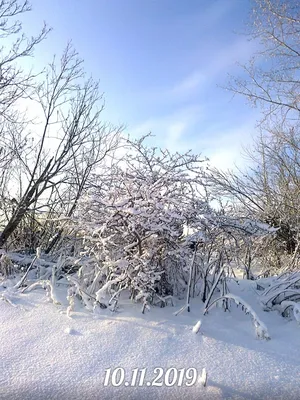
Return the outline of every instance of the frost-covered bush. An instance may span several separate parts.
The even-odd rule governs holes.
[[[78,203],[77,210],[67,228],[73,232],[77,239],[81,238],[81,248],[75,264],[79,271],[70,279],[71,285],[69,298],[70,302],[74,294],[79,296],[90,310],[104,305],[115,309],[121,293],[126,290],[132,301],[141,302],[143,311],[151,304],[165,305],[172,302],[172,296],[187,297],[187,304],[190,297],[200,296],[204,302],[219,290],[223,296],[228,292],[227,279],[232,273],[231,263],[233,248],[243,236],[266,234],[266,228],[248,219],[241,220],[212,209],[201,179],[202,173],[201,159],[189,153],[181,154],[146,147],[142,140],[133,142],[129,142],[130,149],[120,162],[94,176],[90,189]]]
[[[285,273],[275,278],[269,279],[270,283],[268,287],[263,291],[261,295],[260,300],[263,306],[266,311],[277,310],[281,312],[283,316],[289,316],[292,311],[294,317],[296,321],[300,323],[300,272],[297,271],[292,273]]]
[[[199,192],[200,179],[198,174],[201,168],[199,157],[188,154],[182,155],[145,148],[141,141],[131,143],[135,151],[129,154],[123,164],[112,167],[106,175],[94,176],[94,187],[79,204],[74,226],[77,226],[77,234],[83,238],[82,265],[78,273],[78,278],[84,291],[95,297],[99,301],[110,303],[117,300],[120,293],[126,289],[130,292],[131,300],[142,301],[144,310],[151,303],[160,302],[163,306],[171,295],[178,295],[184,291],[188,278],[188,263],[192,251],[184,239],[184,229],[189,225],[197,226],[202,215],[210,210],[208,204]]]

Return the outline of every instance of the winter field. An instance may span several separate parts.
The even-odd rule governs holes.
[[[1,356],[0,399],[108,399],[300,399],[300,341],[299,328],[295,320],[283,318],[277,311],[264,312],[255,292],[257,281],[231,281],[230,292],[244,299],[268,328],[272,340],[258,340],[251,318],[238,307],[233,306],[225,313],[221,307],[213,308],[203,317],[203,303],[196,299],[191,302],[191,312],[184,311],[175,317],[182,304],[178,300],[175,305],[163,308],[153,307],[143,315],[140,310],[140,304],[133,305],[125,296],[117,312],[112,312],[107,309],[92,313],[81,306],[79,302],[75,304],[75,309],[68,318],[66,311],[68,305],[64,285],[57,286],[55,296],[59,304],[55,305],[45,297],[45,289],[39,288],[27,293],[16,292],[12,286],[18,280],[8,280],[1,283],[0,322]],[[143,386],[127,387],[123,384],[119,387],[104,386],[105,369],[123,367],[127,378],[135,368],[147,368],[147,377],[153,380],[153,369],[160,366],[166,371],[169,367],[182,368],[197,368],[198,381],[192,386],[152,387]],[[207,383],[204,388],[201,378],[203,367],[207,373]],[[193,328],[200,319],[202,324],[199,330]]]
[[[211,1],[77,1],[70,13],[68,1],[0,0],[0,400],[103,400],[300,399],[300,35],[300,2],[283,0]],[[58,24],[52,33],[51,22],[42,24],[48,17]],[[242,104],[232,102],[241,95]],[[245,99],[254,109],[245,108]],[[232,38],[233,32],[240,32],[237,39]]]

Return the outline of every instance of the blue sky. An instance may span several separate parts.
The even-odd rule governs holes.
[[[155,136],[155,144],[174,150],[184,151],[189,149],[209,157],[215,165],[225,168],[236,162],[240,164],[245,163],[240,154],[241,146],[248,146],[254,133],[256,113],[245,103],[245,99],[236,97],[217,86],[226,84],[228,73],[238,73],[236,62],[244,63],[254,51],[254,44],[235,32],[243,31],[250,5],[248,0],[55,0],[48,1],[31,0],[33,11],[24,17],[24,28],[26,33],[35,34],[44,20],[54,28],[46,41],[38,47],[34,63],[41,66],[56,53],[60,53],[70,39],[85,62],[85,70],[101,81],[101,89],[105,93],[106,107],[104,118],[116,124],[125,124],[128,132],[137,135],[151,131]]]

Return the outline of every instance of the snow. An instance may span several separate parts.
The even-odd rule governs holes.
[[[225,312],[220,308],[214,308],[206,315],[202,317],[203,305],[198,299],[191,299],[191,313],[186,311],[175,317],[173,312],[185,303],[178,301],[175,307],[152,307],[149,313],[141,314],[139,304],[122,301],[122,307],[115,314],[106,309],[95,315],[77,305],[70,319],[66,314],[68,303],[65,298],[65,288],[58,287],[56,293],[61,306],[48,302],[44,290],[40,288],[24,293],[12,293],[10,299],[15,307],[5,301],[0,301],[0,399],[22,400],[41,399],[99,399],[103,400],[118,399],[175,399],[288,399],[300,399],[300,340],[299,327],[296,321],[284,319],[276,312],[263,312],[254,290],[256,283],[251,281],[240,281],[239,285],[232,283],[231,291],[248,303],[258,316],[268,327],[272,340],[266,341],[256,340],[249,316],[233,306],[231,312]],[[170,368],[197,368],[199,379],[193,387],[146,387],[103,387],[105,368],[124,367],[127,377],[134,368],[146,368],[151,377],[155,367]],[[194,335],[193,328],[201,316],[201,335]],[[202,386],[207,373],[207,385]],[[0,294],[7,290],[0,287]]]
[[[193,328],[193,331],[196,335],[199,331],[201,326],[201,320],[199,320],[195,325]]]
[[[76,335],[77,333],[77,331],[69,327],[68,327],[63,331],[67,334],[72,335]]]

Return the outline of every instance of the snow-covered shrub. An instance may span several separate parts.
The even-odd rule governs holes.
[[[183,234],[185,226],[198,220],[202,213],[209,211],[209,207],[202,195],[195,196],[200,183],[198,173],[201,167],[199,157],[188,154],[183,155],[148,149],[139,141],[130,143],[135,149],[134,154],[128,154],[125,166],[116,165],[104,176],[94,177],[94,187],[79,204],[74,226],[77,226],[77,235],[82,235],[84,248],[80,260],[86,259],[78,273],[78,279],[83,290],[92,296],[108,305],[116,301],[123,290],[128,289],[132,300],[142,302],[144,311],[153,302],[164,304],[169,296],[177,295],[185,291],[188,278],[188,261],[193,251],[186,245]]]
[[[181,154],[145,147],[143,140],[127,142],[128,150],[120,162],[116,162],[94,175],[90,188],[78,202],[76,211],[65,228],[75,236],[78,244],[73,256],[78,258],[72,263],[78,267],[78,271],[75,275],[70,271],[72,288],[90,310],[102,304],[114,310],[117,306],[121,293],[126,290],[132,301],[141,302],[143,311],[149,308],[149,304],[159,304],[163,306],[172,301],[172,296],[186,297],[188,312],[190,297],[201,296],[203,301],[210,301],[217,290],[224,296],[228,291],[227,280],[232,274],[231,264],[233,251],[243,236],[261,235],[262,230],[266,235],[266,229],[256,222],[227,215],[210,207],[210,199],[203,187],[201,158],[188,153]]]
[[[290,311],[293,311],[293,315],[297,322],[300,322],[300,272],[298,271],[291,273],[285,273],[275,278],[270,279],[270,286],[265,289],[260,296],[260,300],[263,306],[266,311],[277,310],[281,312],[283,316],[288,316]]]
[[[240,253],[245,243],[254,242],[261,240],[272,233],[269,226],[258,221],[253,221],[247,218],[238,218],[233,215],[228,215],[222,212],[215,212],[203,216],[201,220],[202,228],[202,232],[197,232],[199,244],[197,249],[196,262],[198,274],[196,272],[196,280],[201,284],[198,292],[206,308],[212,300],[217,292],[223,296],[228,293],[228,280],[235,278],[233,266],[239,265],[241,257]],[[224,298],[223,305],[225,310],[228,309],[228,301]],[[250,266],[247,271],[248,279],[251,272]],[[192,236],[196,241],[196,234]]]

